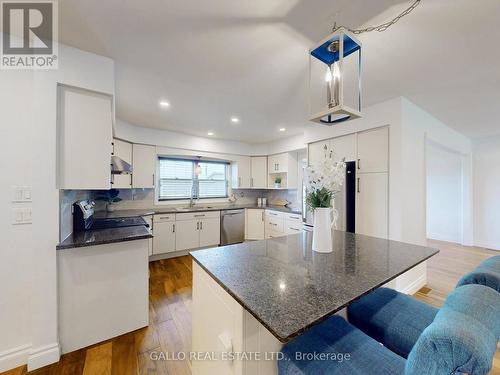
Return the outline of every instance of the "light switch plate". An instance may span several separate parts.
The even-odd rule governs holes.
[[[13,208],[12,211],[12,224],[14,225],[27,224],[31,224],[32,222],[32,208],[30,207],[27,207],[23,208]]]
[[[31,199],[32,196],[31,187],[25,186],[12,186],[12,202],[18,203],[23,202],[31,202],[32,198]]]

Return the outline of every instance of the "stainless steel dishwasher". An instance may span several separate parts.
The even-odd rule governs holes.
[[[225,245],[239,243],[244,242],[245,232],[245,209],[235,209],[233,210],[221,210],[221,226],[220,224],[221,231],[221,245]]]

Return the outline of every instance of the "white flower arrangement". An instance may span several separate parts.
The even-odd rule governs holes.
[[[309,166],[305,171],[305,183],[307,192],[306,201],[307,205],[313,210],[317,208],[327,208],[331,207],[331,202],[341,190],[345,179],[346,167],[345,160],[338,162],[333,161],[332,157],[325,157],[324,161],[320,162],[315,165]],[[325,155],[332,155],[329,150],[325,150]]]

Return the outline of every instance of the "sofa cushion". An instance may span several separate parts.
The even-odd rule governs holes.
[[[489,258],[484,261],[472,272],[462,277],[458,282],[457,287],[470,284],[478,284],[490,287],[500,293],[500,256],[495,256]]]
[[[278,361],[279,375],[337,375],[368,375],[404,374],[405,360],[380,344],[338,316],[332,316],[325,321],[313,327],[303,334],[282,347],[283,358]]]
[[[416,343],[408,358],[405,375],[421,374],[447,374],[464,373],[476,375],[487,374],[490,370],[500,334],[500,294],[489,287],[471,284],[459,287],[449,295],[433,321],[424,331]]]
[[[407,358],[414,345],[422,333],[433,321],[438,311],[437,309],[419,301],[414,298],[391,289],[385,288],[380,288],[352,303],[348,308],[348,321],[376,340],[382,343],[388,348],[401,356]]]

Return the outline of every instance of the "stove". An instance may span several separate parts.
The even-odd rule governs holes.
[[[95,202],[88,200],[82,200],[74,203],[73,206],[73,226],[75,232],[80,231],[103,229],[119,228],[124,227],[143,226],[150,227],[142,217],[140,217],[97,219],[94,218],[94,212]]]

